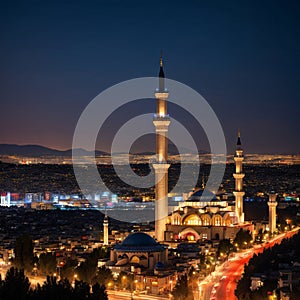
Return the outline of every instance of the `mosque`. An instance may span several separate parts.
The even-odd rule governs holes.
[[[165,79],[162,58],[160,58],[159,87],[155,95],[157,103],[156,108],[156,112],[153,123],[156,129],[156,152],[157,160],[153,165],[155,172],[156,179],[155,196],[156,201],[155,220],[155,238],[160,242],[172,243],[186,241],[184,240],[192,241],[231,238],[232,240],[241,228],[252,231],[254,226],[250,223],[244,222],[243,203],[243,182],[244,174],[242,171],[242,163],[244,159],[241,141],[239,132],[234,159],[236,166],[233,176],[235,180],[235,191],[233,192],[235,199],[234,205],[229,205],[229,202],[221,196],[213,194],[201,197],[204,189],[195,191],[187,200],[180,204],[178,208],[170,215],[167,214],[168,208],[168,170],[169,166],[168,161],[167,137],[170,120],[167,110],[167,99],[169,94],[165,87]]]
[[[126,237],[122,243],[116,245],[112,248],[109,266],[115,272],[126,270],[134,273],[141,277],[138,282],[151,288],[156,287],[160,290],[168,289],[168,283],[172,281],[174,274],[163,270],[168,264],[168,247],[175,247],[183,242],[194,243],[209,240],[233,239],[240,229],[254,231],[253,224],[244,220],[243,203],[243,181],[244,175],[242,165],[244,159],[240,133],[239,131],[234,158],[235,164],[235,172],[233,176],[235,180],[234,201],[229,201],[224,193],[203,196],[204,187],[195,191],[170,214],[168,214],[168,169],[170,165],[168,161],[168,128],[170,124],[170,120],[167,110],[167,99],[169,94],[165,87],[165,78],[162,59],[160,57],[159,87],[155,93],[156,101],[156,111],[153,122],[156,129],[156,160],[153,165],[156,179],[155,194],[155,238],[146,233],[140,232],[133,233]],[[273,231],[276,226],[276,201],[272,198],[269,204],[270,210],[270,226]],[[105,233],[108,234],[106,217],[105,222]],[[104,241],[108,244],[108,237]]]
[[[244,176],[242,172],[243,151],[241,147],[240,133],[238,137],[236,152],[234,159],[236,163],[236,173],[233,174],[235,181],[234,201],[228,201],[228,195],[221,192],[205,196],[203,194],[204,186],[191,194],[186,201],[182,202],[178,207],[166,220],[164,236],[166,242],[173,244],[184,241],[188,241],[193,242],[198,241],[209,240],[234,239],[236,234],[241,229],[253,231],[253,224],[244,221],[243,204],[243,197],[244,193],[242,189],[243,185],[242,180]]]
[[[153,121],[156,131],[156,160],[153,164],[156,179],[155,194],[155,239],[150,243],[148,238],[149,246],[157,242],[172,245],[185,241],[195,242],[199,240],[210,240],[233,239],[240,228],[253,231],[253,224],[244,221],[243,204],[243,182],[244,174],[242,168],[242,164],[244,159],[240,133],[238,135],[234,159],[236,167],[233,175],[235,182],[234,201],[229,201],[224,194],[214,194],[203,196],[204,187],[195,191],[170,214],[168,214],[168,169],[170,165],[168,162],[168,128],[170,124],[170,118],[167,111],[167,99],[169,94],[165,86],[165,78],[163,66],[162,56],[160,59],[160,67],[158,79],[159,86],[155,93],[156,103],[156,111]],[[127,241],[125,238],[123,246],[115,246],[114,260],[128,249]],[[138,238],[135,238],[130,235],[131,243],[131,247],[133,246],[132,241],[138,242]],[[107,236],[107,218],[105,218],[104,227]],[[132,255],[132,247],[131,249],[127,255],[130,261]],[[141,236],[139,232],[133,235]],[[105,244],[109,240],[105,237]]]

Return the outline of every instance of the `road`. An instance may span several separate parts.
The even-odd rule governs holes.
[[[148,300],[155,300],[164,299],[169,299],[166,297],[155,296],[142,294],[138,295],[132,295],[132,299],[130,292],[120,291],[113,291],[109,290],[108,292],[109,300]]]
[[[234,294],[238,280],[240,279],[243,273],[244,269],[244,265],[248,263],[251,258],[254,254],[262,253],[264,249],[266,249],[280,243],[285,238],[289,238],[299,231],[300,228],[295,228],[295,229],[286,233],[277,236],[268,242],[250,249],[235,254],[224,263],[220,266],[211,274],[199,283],[199,296],[194,300],[237,300],[237,298]]]

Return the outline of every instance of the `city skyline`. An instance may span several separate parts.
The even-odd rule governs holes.
[[[0,144],[36,144],[57,149],[70,149],[76,123],[85,106],[97,95],[105,89],[119,82],[133,78],[157,75],[159,52],[163,49],[166,77],[185,83],[204,96],[216,113],[223,127],[229,152],[233,152],[237,131],[239,127],[247,153],[299,153],[300,141],[294,137],[298,135],[297,112],[300,104],[296,101],[299,96],[299,60],[297,55],[299,23],[297,19],[299,4],[295,2],[249,3],[218,2],[213,4],[192,2],[188,5],[153,2],[142,5],[135,1],[104,1],[87,5],[79,1],[71,4],[67,2],[4,4],[1,13],[1,33],[3,46],[0,52],[2,57],[0,77],[0,86],[2,121]],[[155,111],[155,100],[146,104],[147,111]],[[171,116],[176,116],[176,110],[170,109]],[[135,108],[139,114],[143,103]],[[104,146],[97,149],[106,150]]]

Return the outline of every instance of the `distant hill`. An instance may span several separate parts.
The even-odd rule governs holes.
[[[52,156],[64,156],[68,157],[72,156],[72,149],[65,150],[61,150],[53,149],[38,145],[25,145],[5,144],[0,144],[0,155],[12,155],[29,157]],[[78,155],[83,156],[87,156],[94,155],[93,151],[88,151],[84,149],[75,149],[75,153]],[[102,151],[96,150],[96,156],[108,155],[107,153]]]
[[[38,145],[27,145],[5,144],[0,144],[0,155],[11,155],[29,157],[57,156],[68,157],[72,156],[72,149],[64,150],[59,150],[46,147]],[[75,153],[79,156],[90,156],[94,155],[93,151],[89,151],[79,148],[81,149],[75,149]],[[179,154],[177,148],[173,144],[169,144],[168,149],[168,154],[173,155]],[[131,154],[138,155],[155,155],[155,152],[150,150],[151,151],[136,151]],[[100,150],[96,150],[96,156],[108,156],[108,153]],[[191,153],[191,150],[182,148],[180,152],[183,153]],[[200,150],[198,154],[206,154],[210,152]]]
[[[197,153],[187,148],[181,147],[178,149],[174,144],[169,143],[168,146],[168,151],[169,155],[175,155],[179,154],[178,151],[178,150],[181,152],[179,153],[185,154],[189,153],[190,154],[197,154]],[[137,151],[132,153],[132,154],[139,155],[155,155],[155,151],[154,150],[152,151]],[[203,150],[198,150],[198,154],[208,154],[211,152]]]

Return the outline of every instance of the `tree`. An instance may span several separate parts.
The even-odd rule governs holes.
[[[32,240],[30,236],[26,234],[18,238],[17,237],[15,249],[15,258],[13,261],[14,266],[20,269],[24,269],[26,271],[30,272],[32,271],[34,258],[33,251],[34,248]]]
[[[56,269],[57,262],[56,261],[56,257],[54,254],[50,253],[42,253],[39,258],[39,267],[40,271],[47,275],[49,275],[55,273]]]
[[[252,299],[250,297],[251,292],[250,289],[251,281],[250,277],[246,276],[243,276],[238,282],[235,292],[235,296],[236,295],[238,299],[248,300]]]
[[[108,296],[104,285],[100,285],[97,283],[92,286],[92,293],[90,297],[90,300],[108,300]]]
[[[46,280],[42,286],[38,285],[36,289],[34,290],[32,299],[35,300],[41,300],[39,299],[48,300],[69,300],[74,299],[73,296],[73,289],[70,283],[67,279],[62,279],[64,280],[57,281],[56,277],[52,276],[47,276]]]
[[[113,276],[111,270],[109,269],[104,266],[103,266],[97,269],[96,276],[94,277],[93,282],[98,283],[100,285],[104,285],[106,286],[108,282],[113,280]]]
[[[110,254],[110,248],[104,247],[99,247],[95,249],[94,249],[91,255],[96,257],[98,259],[109,258]]]
[[[118,274],[117,283],[120,288],[131,290],[133,282],[134,282],[134,276],[133,274],[122,271]]]
[[[69,259],[68,259],[64,265],[60,270],[60,277],[62,278],[66,278],[70,281],[72,281],[74,277],[74,273],[75,273],[74,269],[77,265],[78,264],[77,260]]]
[[[12,267],[7,271],[6,276],[4,281],[1,280],[0,291],[0,299],[3,300],[25,300],[29,299],[30,285],[29,279],[25,276],[24,271],[25,270],[20,270],[16,268]]]
[[[86,283],[91,283],[92,279],[95,277],[97,269],[98,259],[102,258],[106,258],[109,254],[109,252],[107,248],[106,248],[100,247],[102,248],[98,248],[94,249],[92,253],[86,258],[85,262],[81,263],[79,267],[75,270],[81,280],[88,282]]]
[[[234,245],[241,249],[244,249],[248,247],[252,238],[251,234],[249,230],[245,231],[241,228],[237,233],[233,243],[234,243]]]
[[[82,280],[88,283],[91,283],[92,279],[96,276],[97,260],[93,257],[88,257],[85,261],[80,264],[79,267],[76,268],[76,272],[81,280]]]
[[[231,244],[229,239],[224,239],[220,241],[217,252],[217,256],[218,258],[221,254],[222,253],[227,255],[228,256],[233,250],[233,245]]]
[[[263,239],[263,230],[264,229],[260,228],[256,237],[255,240],[257,243],[262,243]]]
[[[75,283],[74,288],[72,294],[72,299],[74,300],[78,300],[87,299],[90,295],[90,287],[88,283],[81,281],[79,281],[75,280]]]
[[[186,274],[184,275],[182,275],[178,280],[172,292],[171,292],[175,300],[184,300],[188,298],[189,293],[187,276]]]

